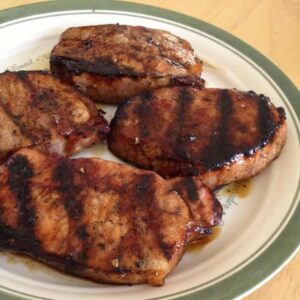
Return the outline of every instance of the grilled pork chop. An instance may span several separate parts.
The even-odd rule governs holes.
[[[206,185],[213,189],[217,187],[234,181],[251,177],[257,174],[279,155],[286,138],[286,126],[284,109],[275,107],[267,97],[250,92],[241,92],[236,90],[218,89],[197,89],[190,87],[174,87],[159,89],[134,98],[120,105],[111,124],[111,132],[108,138],[109,147],[112,152],[123,159],[142,168],[153,170],[166,178],[177,176],[199,176]]]
[[[202,86],[203,82],[199,77],[202,69],[202,62],[194,55],[194,51],[188,42],[166,31],[151,29],[145,27],[121,25],[101,25],[69,28],[63,33],[59,42],[52,51],[50,60],[51,70],[63,80],[74,85],[81,91],[85,93],[97,102],[108,103],[119,103],[126,99],[137,95],[145,91],[165,86],[180,85],[187,85]]]
[[[211,227],[219,224],[222,212],[222,208],[209,189],[191,178],[178,179],[168,182],[153,172],[139,170],[132,167],[95,158],[70,159],[56,155],[47,155],[33,149],[21,149],[12,156],[0,168],[0,249],[28,255],[68,273],[85,277],[96,281],[126,284],[134,284],[147,282],[153,285],[163,285],[164,278],[176,265],[182,256],[188,242],[198,239],[209,233]]]
[[[0,159],[4,158],[10,153],[22,147],[34,147],[65,155],[69,155],[78,152],[82,149],[104,139],[108,131],[108,125],[104,118],[97,110],[95,105],[88,98],[72,88],[62,83],[47,72],[35,71],[21,71],[19,72],[3,72],[0,76]]]

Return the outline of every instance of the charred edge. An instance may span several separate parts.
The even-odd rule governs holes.
[[[285,120],[286,120],[286,115],[285,111],[283,107],[278,107],[277,110],[280,116],[281,123],[282,122]]]
[[[24,233],[29,235],[34,236],[35,216],[35,210],[33,204],[31,204],[31,193],[29,184],[30,180],[34,175],[33,171],[26,157],[20,155],[16,155],[9,163],[8,168],[8,183],[11,191],[15,194],[17,201],[19,209],[19,217],[18,222],[20,227],[20,231]]]
[[[78,264],[83,264],[86,262],[87,256],[85,252],[74,252],[72,253],[66,257],[63,263],[63,270],[68,273],[72,273],[73,268],[76,267],[81,266]]]
[[[258,118],[258,122],[260,133],[260,143],[257,147],[262,147],[266,145],[273,137],[275,132],[278,127],[273,118],[271,113],[269,99],[263,95],[262,94],[258,96],[258,113],[259,111]]]
[[[149,117],[152,118],[151,105],[152,104],[148,105],[153,98],[153,94],[150,90],[140,96],[140,102],[136,108],[135,108],[134,112],[137,116],[140,121],[139,124],[139,138],[143,138],[147,137],[150,133],[148,126],[152,122],[148,122]]]
[[[50,67],[52,75],[55,79],[60,80],[65,83],[71,86],[76,86],[76,85],[72,77],[72,75],[68,70],[63,64],[57,63],[54,61],[52,61],[52,57],[51,55],[50,62]]]
[[[139,77],[145,77],[145,74],[140,74],[125,66],[120,66],[112,61],[110,57],[94,60],[96,61],[84,61],[66,57],[62,56],[57,56],[53,55],[50,59],[51,66],[65,67],[73,76],[79,75],[83,72],[86,72],[98,75],[105,76],[126,76],[138,78]]]
[[[18,229],[18,230],[13,229],[5,225],[0,223],[0,249],[7,250],[17,251],[20,248],[28,248],[28,249],[33,251],[38,250],[40,249],[40,245],[38,241],[37,240],[32,238],[32,236],[28,237],[29,236],[23,233],[25,232]]]
[[[219,138],[221,138],[221,145],[224,145],[223,152],[223,157],[230,157],[233,149],[228,141],[228,123],[231,116],[234,111],[232,104],[232,99],[229,91],[227,90],[222,90],[220,102],[221,112],[221,118],[219,132]]]
[[[74,171],[70,160],[66,158],[62,158],[59,162],[55,170],[53,175],[53,179],[58,185],[58,190],[62,196],[64,202],[64,206],[69,216],[73,219],[78,220],[81,216],[83,212],[82,204],[77,198],[79,189],[75,186],[74,181]]]
[[[193,97],[189,91],[189,88],[185,87],[181,87],[179,90],[179,97],[177,115],[176,121],[177,127],[178,132],[177,132],[174,150],[175,158],[176,156],[179,160],[188,161],[190,160],[190,155],[186,150],[184,145],[185,145],[186,138],[182,136],[182,132],[184,131],[184,126],[185,120],[187,116],[188,109],[193,100]],[[173,132],[174,128],[172,126],[169,133]]]
[[[28,81],[28,76],[27,71],[17,71],[19,72],[15,72],[16,77],[21,81],[23,82],[24,81]]]
[[[211,170],[220,168],[227,162],[233,159],[235,154],[235,150],[231,144],[228,135],[228,123],[231,116],[234,111],[232,104],[232,99],[229,91],[225,89],[220,91],[219,99],[220,100],[216,102],[217,108],[220,112],[220,119],[219,126],[216,133],[214,131],[211,137],[210,144],[203,152],[201,162],[205,166],[207,170]]]
[[[43,251],[38,242],[34,240],[28,238],[20,233],[20,231],[14,230],[0,223],[0,249],[29,256],[44,262],[68,273],[80,275],[80,271],[84,271],[84,267],[77,262],[75,262],[73,256],[63,257],[48,253]],[[77,254],[76,260],[78,256]]]

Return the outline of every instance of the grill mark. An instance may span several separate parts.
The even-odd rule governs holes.
[[[82,204],[77,197],[80,190],[80,188],[74,184],[74,172],[71,161],[67,158],[63,158],[59,160],[59,161],[53,174],[53,179],[58,185],[58,190],[63,198],[65,210],[66,210],[70,218],[77,220],[81,217],[83,213],[83,209]]]
[[[30,179],[35,175],[26,157],[21,155],[17,155],[9,162],[8,169],[8,184],[11,191],[15,196],[17,201],[19,213],[18,221],[19,229],[22,234],[27,235],[34,239],[34,230],[36,218],[35,213],[35,208],[31,202]]]
[[[49,111],[54,110],[56,111],[58,108],[58,104],[55,99],[55,93],[54,91],[50,89],[46,90],[42,89],[36,89],[33,85],[29,79],[27,71],[19,71],[15,73],[22,83],[31,93],[31,106],[38,109],[40,111],[44,113],[48,113]]]
[[[225,164],[233,160],[234,160],[234,156],[238,154],[231,143],[228,134],[228,123],[232,114],[235,112],[232,105],[232,99],[229,90],[224,89],[219,91],[219,99],[216,103],[216,108],[220,113],[220,120],[219,125],[217,131],[212,133],[210,140],[210,144],[203,151],[201,155],[200,161],[205,167],[207,171],[222,167]]]
[[[183,133],[185,128],[184,129],[185,120],[188,116],[187,112],[189,107],[193,100],[193,97],[189,91],[189,88],[185,87],[181,87],[179,90],[179,94],[177,116],[175,123],[176,121],[177,134],[175,134],[176,138],[174,149],[174,155],[177,159],[185,161],[185,160],[189,161],[190,159],[190,154],[186,149],[184,144],[189,141],[187,141],[185,136],[182,136]],[[173,127],[171,125],[169,133],[173,135],[174,134]]]
[[[122,236],[115,255],[113,256],[113,260],[117,260],[118,262],[117,266],[113,266],[114,272],[119,273],[126,273],[125,268],[123,271],[122,262],[124,257],[128,252],[128,248],[133,253],[141,253],[142,251],[139,244],[140,236],[138,230],[139,226],[138,222],[140,217],[137,212],[139,205],[136,201],[135,195],[136,189],[135,180],[129,185],[132,188],[128,189],[124,187],[119,190],[119,194],[121,199],[118,205],[118,209],[117,213],[122,217],[120,218],[125,218],[125,223],[131,224],[129,229],[124,236]],[[104,247],[100,247],[105,250],[105,244]]]
[[[48,139],[50,139],[51,135],[49,129],[33,127],[21,121],[21,116],[19,115],[14,115],[12,111],[10,110],[8,106],[7,106],[2,103],[0,103],[0,105],[3,109],[5,112],[11,119],[19,129],[22,134],[23,135],[27,138],[31,140],[32,144],[35,145],[40,143]],[[30,91],[31,95],[31,100],[34,101],[34,98],[36,91],[32,85],[28,77],[28,72],[26,71],[19,71],[14,73],[15,76],[18,81],[22,84],[25,89]]]
[[[76,232],[78,236],[81,240],[87,240],[89,236],[88,231],[87,233],[86,227],[85,225],[81,225],[77,228]]]
[[[144,257],[143,250],[144,245],[142,243],[143,237],[145,233],[139,230],[141,223],[145,223],[145,228],[146,234],[155,234],[155,232],[159,230],[156,225],[156,219],[154,215],[155,211],[154,202],[153,198],[155,193],[154,180],[155,178],[153,174],[144,174],[142,175],[137,175],[132,182],[130,188],[126,193],[122,193],[123,200],[118,213],[126,218],[131,225],[130,229],[122,239],[118,247],[117,256],[119,263],[118,268],[114,268],[114,271],[120,273],[121,270],[122,273],[127,272],[122,266],[122,260],[128,251],[128,249],[135,254],[134,266],[139,270],[147,257]],[[156,236],[154,236],[154,243],[158,245],[158,241],[156,240]]]
[[[29,90],[31,94],[31,108],[33,109],[37,108],[39,111],[44,113],[43,117],[48,117],[49,108],[53,107],[57,110],[58,106],[56,101],[52,97],[51,99],[48,91],[48,93],[42,89],[39,90],[34,87],[29,79],[27,71],[19,71],[15,73],[17,78],[19,78],[25,88]],[[30,132],[31,137],[35,144],[42,143],[51,139],[51,133],[49,129],[44,127],[38,129],[36,125],[34,128],[31,128],[32,132]],[[47,105],[41,105],[43,101]]]
[[[139,123],[139,137],[142,138],[149,136],[150,132],[148,126],[150,122],[149,121],[152,117],[151,109],[151,105],[148,103],[152,101],[153,95],[152,91],[148,91],[144,93],[139,97],[141,99],[139,104],[138,105],[134,110],[134,112],[137,116],[140,122]]]
[[[67,258],[64,265],[64,270],[67,272],[71,272],[74,262],[84,263],[88,256],[88,252],[90,247],[89,236],[87,229],[85,225],[80,225],[80,220],[84,213],[83,208],[83,204],[79,196],[81,189],[79,185],[75,183],[75,176],[76,170],[73,168],[72,161],[66,158],[63,158],[59,160],[57,165],[53,173],[53,179],[56,184],[57,182],[57,189],[61,196],[63,202],[64,208],[68,215],[69,231],[70,232],[74,233],[74,235],[68,238],[74,239],[80,241],[80,242],[75,249],[69,246],[68,249],[69,256]]]
[[[0,97],[0,106],[4,112],[12,121],[18,128],[22,135],[28,139],[34,144],[35,142],[33,137],[29,130],[27,129],[27,125],[25,124],[20,120],[22,118],[18,115],[16,115],[10,110],[9,106],[2,102]]]
[[[0,100],[0,106],[4,112],[13,122],[19,129],[21,133],[25,135],[28,132],[24,132],[24,128],[21,126],[24,124],[20,124],[20,117],[15,115],[12,113],[7,105],[3,103],[1,97]]]
[[[176,185],[175,189],[184,200],[186,197],[184,192],[185,190],[189,201],[193,202],[198,201],[199,197],[198,196],[198,190],[196,185],[192,177],[187,177],[180,180],[178,185]],[[181,189],[183,188],[184,190]]]
[[[278,126],[275,122],[271,114],[271,111],[269,105],[268,98],[261,94],[258,97],[258,102],[257,100],[258,108],[258,123],[260,135],[260,141],[258,147],[262,147],[266,145],[272,138]]]
[[[52,90],[38,90],[37,92],[31,84],[34,93],[32,101],[32,106],[36,108],[41,112],[45,114],[47,114],[54,111],[54,112],[58,110],[59,109],[59,105],[56,100],[56,95],[54,91]]]
[[[154,176],[156,175],[150,174],[145,174],[141,175],[138,175],[138,177],[136,185],[136,193],[135,193],[138,200],[147,203],[151,203],[153,198],[154,198],[154,192],[155,194],[153,183],[154,185]]]
[[[11,251],[13,253],[18,253],[29,256],[44,262],[66,272],[79,275],[83,272],[85,267],[76,262],[72,261],[72,256],[63,257],[48,253],[42,250],[42,249],[37,241],[29,239],[21,234],[19,230],[14,230],[7,226],[0,224],[0,248],[7,251]]]
[[[144,151],[143,146],[143,139],[148,137],[150,135],[151,129],[149,126],[151,127],[152,119],[152,109],[151,105],[148,105],[151,101],[153,98],[153,93],[152,91],[148,91],[139,96],[141,100],[137,107],[134,109],[134,113],[137,115],[139,122],[138,134],[139,136],[139,148],[141,152],[146,159],[148,159],[147,155],[147,151]],[[149,163],[151,163],[151,160],[149,160]]]
[[[147,212],[147,217],[145,221],[148,232],[153,233],[155,238],[154,242],[158,248],[159,248],[166,259],[169,260],[171,259],[174,253],[174,249],[173,245],[169,245],[163,241],[163,238],[161,234],[161,228],[159,220],[157,220],[157,213],[160,209],[156,207],[154,197],[155,199],[155,175],[151,174],[144,174],[139,177],[136,187],[135,198],[137,202],[137,206],[143,206]]]
[[[157,240],[161,250],[164,256],[168,261],[172,259],[174,252],[174,247],[176,243],[175,242],[171,245],[168,244],[163,241],[163,237],[159,234],[157,234]]]

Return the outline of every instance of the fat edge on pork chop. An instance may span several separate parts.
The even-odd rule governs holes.
[[[196,56],[190,44],[185,40],[166,31],[137,26],[107,24],[95,26],[72,27],[63,32],[59,42],[52,50],[50,60],[51,71],[65,81],[73,85],[97,102],[106,103],[119,103],[126,99],[140,94],[145,91],[155,89],[163,86],[186,85],[193,85],[199,87],[203,86],[203,80],[199,78],[202,70],[202,63]]]
[[[96,143],[105,139],[109,129],[107,122],[91,100],[73,88],[62,83],[48,72],[42,71],[29,71],[9,72],[0,73],[0,158],[2,161],[11,153],[22,147],[33,147],[65,155],[70,155],[80,151],[84,148]]]
[[[65,272],[101,282],[128,284],[148,283],[152,285],[162,285],[165,277],[174,268],[181,258],[188,243],[198,239],[209,233],[211,227],[220,224],[222,212],[221,206],[212,193],[206,186],[189,178],[166,181],[154,172],[144,171],[125,165],[94,158],[71,159],[54,155],[44,154],[39,151],[30,149],[21,149],[9,158],[7,162],[0,166],[0,248],[5,251],[25,254]]]
[[[267,97],[250,92],[243,92],[236,90],[206,88],[200,89],[189,87],[169,87],[155,90],[133,98],[120,105],[111,123],[111,131],[107,141],[111,151],[120,158],[139,167],[153,170],[166,178],[177,176],[198,176],[208,187],[213,188],[235,181],[252,177],[262,171],[272,160],[278,156],[284,144],[286,137],[286,125],[284,109],[275,107]]]

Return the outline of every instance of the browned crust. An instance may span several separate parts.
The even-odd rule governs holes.
[[[207,89],[199,90],[187,87],[176,87],[172,88],[164,88],[130,99],[119,107],[114,118],[111,123],[111,133],[108,138],[108,144],[111,151],[121,158],[142,168],[153,170],[166,178],[178,176],[200,176],[208,186],[213,188],[237,180],[253,176],[257,174],[273,160],[280,152],[285,141],[286,125],[284,110],[273,105],[268,98],[263,95],[257,95],[253,92],[240,92],[235,90]]]
[[[278,157],[285,143],[286,139],[286,134],[287,126],[286,122],[283,122],[282,126],[276,131],[273,138],[271,142],[262,148],[256,151],[256,152],[253,156],[242,158],[230,164],[224,166],[218,170],[214,170],[208,173],[199,176],[198,178],[206,185],[212,189],[236,181],[250,178],[255,176],[262,172],[272,161]]]
[[[0,155],[3,159],[16,150],[23,147],[33,147],[47,151],[61,153],[59,154],[70,155],[79,152],[82,148],[90,146],[105,139],[109,128],[107,122],[91,100],[81,93],[72,87],[62,83],[48,72],[42,71],[28,71],[10,72],[6,71],[0,75],[0,116],[2,124],[0,142]]]
[[[199,87],[203,87],[203,80],[199,78],[202,70],[202,62],[195,56],[194,51],[188,42],[166,31],[146,28],[141,26],[113,25],[103,25],[68,28],[61,36],[60,42],[52,49],[50,60],[51,71],[64,81],[73,85],[93,99],[95,102],[116,104],[147,90],[152,90],[164,86],[191,85]]]
[[[199,87],[200,88],[204,86],[204,80],[197,76],[190,76],[178,77],[168,76],[159,78],[147,76],[143,77],[115,76],[106,76],[88,73],[89,72],[82,72],[78,75],[74,75],[66,69],[64,65],[52,62],[51,65],[51,69],[55,76],[75,87],[80,91],[89,96],[93,101],[98,103],[117,104],[121,103],[125,100],[145,92],[151,90],[167,86],[178,86],[183,85]]]
[[[187,242],[200,238],[209,232],[211,227],[217,225],[220,221],[222,212],[216,205],[216,200],[209,189],[201,183],[194,182],[194,178],[168,182],[153,172],[139,170],[133,167],[93,158],[70,159],[54,155],[47,155],[42,152],[25,148],[15,153],[0,169],[0,248],[10,251],[28,255],[66,272],[91,279],[96,281],[127,284],[134,284],[146,282],[153,285],[162,285],[166,275],[170,273],[182,257]]]

